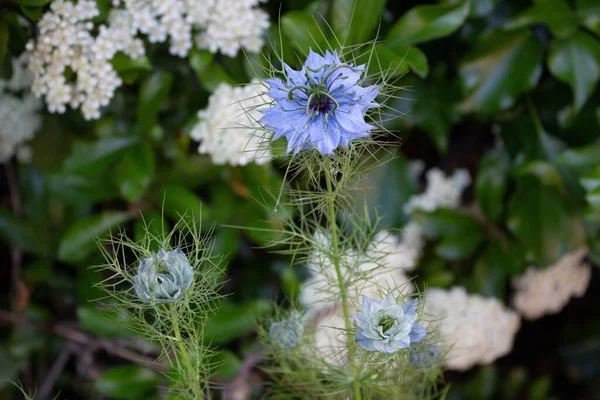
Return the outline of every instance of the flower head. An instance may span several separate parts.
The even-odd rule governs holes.
[[[137,295],[143,302],[150,303],[160,303],[175,302],[181,299],[190,286],[193,280],[193,270],[185,254],[179,249],[168,251],[161,249],[157,253],[153,253],[150,257],[141,259],[137,274],[134,278],[134,289]]]
[[[337,52],[326,52],[324,58],[311,50],[301,71],[295,71],[284,63],[286,74],[286,82],[279,79],[269,79],[265,81],[270,87],[269,93],[274,101],[274,106],[262,111],[264,115],[259,121],[274,132],[273,141],[284,136],[287,140],[287,151],[295,153],[316,147],[321,154],[332,155],[337,146],[346,147],[351,140],[368,136],[375,127],[366,123],[364,117],[368,110],[379,106],[373,102],[378,93],[379,86],[360,87],[361,79],[366,65],[355,66],[341,62]]]
[[[429,331],[415,321],[415,308],[417,299],[406,303],[397,303],[393,295],[389,294],[383,301],[378,301],[362,296],[362,314],[353,316],[358,325],[356,339],[359,345],[369,351],[377,351],[385,353],[392,353],[404,348],[409,348],[411,343],[421,341]]]
[[[409,355],[409,360],[412,365],[418,367],[422,368],[426,368],[430,367],[436,363],[441,357],[442,353],[440,348],[434,345],[431,345],[422,350],[416,350],[412,351]]]
[[[269,334],[274,343],[285,349],[290,349],[300,345],[302,335],[304,331],[303,318],[299,312],[293,311],[289,318],[281,321],[272,323],[269,330]]]

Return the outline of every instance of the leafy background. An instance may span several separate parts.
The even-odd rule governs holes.
[[[528,265],[549,266],[567,251],[587,243],[591,263],[600,265],[600,25],[600,4],[594,0],[483,0],[430,2],[371,0],[289,1],[271,1],[262,6],[270,13],[272,24],[266,40],[278,46],[282,39],[287,62],[333,38],[324,20],[338,37],[347,37],[347,45],[379,38],[383,43],[376,52],[383,65],[402,65],[396,73],[405,90],[393,106],[407,113],[407,117],[390,121],[388,128],[399,132],[399,156],[370,178],[379,189],[371,191],[370,204],[378,209],[388,227],[401,227],[406,218],[401,205],[424,184],[411,178],[407,160],[423,160],[428,168],[437,166],[448,172],[464,166],[475,180],[464,196],[465,209],[418,214],[419,222],[438,238],[428,244],[417,271],[418,281],[433,286],[465,285],[470,291],[509,300],[511,277],[522,273]],[[31,165],[18,165],[14,160],[2,166],[0,221],[4,267],[0,269],[1,295],[0,380],[18,379],[28,388],[41,390],[54,365],[61,371],[52,385],[65,398],[153,398],[164,396],[160,375],[129,356],[137,340],[117,324],[106,324],[107,316],[89,301],[101,296],[93,285],[103,277],[87,267],[98,262],[95,239],[121,226],[137,239],[143,234],[141,218],[160,220],[161,208],[169,221],[188,210],[201,210],[205,227],[215,223],[216,251],[228,254],[226,300],[207,328],[207,337],[225,350],[216,380],[259,396],[262,376],[256,368],[255,319],[272,311],[272,301],[293,293],[306,273],[289,267],[289,260],[256,249],[270,238],[259,231],[238,231],[221,225],[274,226],[277,218],[254,201],[265,190],[278,191],[283,178],[281,165],[214,166],[208,156],[200,155],[187,133],[218,83],[247,83],[263,60],[253,55],[231,58],[195,49],[185,60],[171,57],[164,46],[151,46],[148,58],[136,63],[124,57],[112,61],[125,83],[97,122],[85,122],[77,111],[59,115],[45,114],[43,127],[32,142],[34,156]],[[571,301],[561,313],[522,325],[512,352],[492,365],[444,376],[452,386],[448,399],[594,399],[600,397],[600,320],[598,271],[596,267],[586,296]],[[21,52],[48,0],[21,0],[0,4],[0,53],[3,76],[10,76],[10,58]],[[1,386],[1,398],[20,398],[13,387]],[[18,13],[30,19],[28,28],[17,23]]]

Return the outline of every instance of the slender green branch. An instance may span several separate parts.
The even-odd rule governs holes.
[[[340,264],[338,227],[336,221],[335,198],[335,194],[333,190],[333,178],[331,172],[331,161],[329,160],[326,166],[325,171],[326,183],[327,191],[330,196],[329,203],[329,221],[333,254],[333,261],[340,290],[346,331],[348,336],[348,343],[351,343],[352,337],[350,331],[352,327],[351,322],[348,301],[348,296]],[[361,400],[361,395],[359,383],[356,379],[356,364],[352,353],[350,350],[348,355],[350,367],[354,376],[353,383],[354,400]]]
[[[192,388],[195,398],[199,399],[203,398],[200,387],[197,370],[194,366],[191,361],[187,350],[184,345],[183,340],[179,326],[179,323],[177,310],[174,304],[170,303],[169,305],[170,309],[171,317],[173,328],[179,351],[184,363],[188,373],[192,374]]]

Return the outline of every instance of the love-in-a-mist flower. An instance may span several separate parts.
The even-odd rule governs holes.
[[[442,355],[442,351],[439,347],[434,345],[429,345],[425,349],[412,351],[409,355],[409,362],[414,366],[421,368],[426,368],[430,367],[436,363],[440,359]]]
[[[391,293],[382,301],[378,301],[362,295],[362,315],[352,315],[359,326],[356,335],[357,344],[369,351],[377,351],[385,353],[392,353],[411,346],[411,343],[417,342],[424,338],[429,331],[416,322],[415,314],[417,299],[406,303],[398,303]]]
[[[193,280],[193,269],[190,264],[186,255],[179,249],[168,251],[161,249],[157,253],[153,253],[150,257],[141,259],[137,274],[134,278],[134,289],[137,295],[143,302],[150,303],[166,303],[179,301],[190,287]]]
[[[276,345],[285,349],[290,349],[300,345],[302,336],[304,331],[303,317],[299,312],[294,310],[288,318],[279,322],[273,322],[270,327],[269,332],[270,337]]]
[[[294,70],[284,63],[285,81],[276,78],[264,80],[270,87],[269,94],[273,100],[273,107],[261,110],[264,115],[259,121],[273,133],[272,141],[284,136],[287,140],[287,151],[295,154],[300,151],[315,148],[322,154],[331,155],[337,147],[346,147],[350,141],[368,136],[375,127],[365,122],[365,115],[369,109],[380,106],[374,100],[380,88],[376,85],[365,87],[361,86],[366,65],[355,66],[341,61],[336,51],[331,54],[328,50],[324,57],[310,50],[303,68],[299,71]]]

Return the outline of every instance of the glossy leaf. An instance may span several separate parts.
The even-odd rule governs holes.
[[[441,208],[431,212],[416,211],[413,215],[413,220],[419,224],[423,231],[427,236],[438,237],[447,237],[457,235],[463,235],[478,234],[482,228],[479,222],[473,217],[469,215],[461,213],[455,210]]]
[[[488,113],[502,110],[511,107],[520,95],[534,87],[537,83],[542,71],[541,59],[542,49],[537,39],[529,31],[506,32],[496,31],[476,44],[474,48],[461,62],[459,66],[460,77],[465,93],[465,98],[459,108],[465,112],[481,112]]]
[[[463,24],[467,17],[469,12],[469,1],[461,1],[454,4],[450,3],[418,6],[410,10],[401,17],[399,21],[395,24],[387,35],[386,42],[390,48],[395,49],[401,46],[420,43],[450,35],[457,30]]]
[[[163,185],[160,190],[156,191],[155,200],[159,206],[164,207],[165,215],[176,221],[182,217],[198,219],[201,218],[203,222],[209,220],[208,211],[206,205],[202,202],[201,198],[192,191],[183,186],[171,184]]]
[[[16,217],[8,208],[0,207],[0,236],[13,246],[24,251],[42,255],[50,255],[52,251],[51,243],[45,235],[46,232],[38,228],[30,222]]]
[[[600,42],[587,33],[582,32],[578,32],[574,35],[564,40],[558,40],[553,43],[548,58],[548,65],[551,72],[556,78],[570,85],[574,94],[574,113],[580,111],[587,99],[594,89],[600,77]]]
[[[368,1],[356,0],[333,0],[331,7],[331,25],[339,41],[345,45],[362,44],[372,37],[371,34],[376,30],[387,0],[372,0]]]
[[[250,332],[254,329],[259,318],[270,312],[272,308],[271,304],[264,300],[256,299],[238,305],[228,301],[224,302],[217,313],[206,322],[204,329],[204,337],[206,341],[216,345],[228,343],[228,342]]]
[[[95,389],[102,395],[118,399],[135,399],[148,398],[147,393],[155,389],[160,381],[160,376],[155,372],[147,368],[134,365],[124,365],[126,366],[115,367],[108,370],[95,380],[94,385]]]
[[[516,16],[507,26],[507,28],[520,28],[534,24],[538,24],[542,23],[547,24],[552,33],[557,37],[562,38],[566,38],[575,32],[578,27],[577,15],[571,9],[565,0],[535,0],[533,6]]]
[[[504,267],[505,258],[501,257],[502,250],[496,241],[490,243],[481,256],[475,264],[472,280],[473,284],[473,290],[487,297],[504,298],[506,286],[506,273]]]
[[[127,325],[131,326],[132,322],[127,314],[113,310],[103,310],[90,305],[84,305],[77,308],[76,313],[79,326],[84,330],[100,337],[112,338],[128,336],[132,336],[132,332],[127,329]]]
[[[157,72],[152,75],[142,84],[138,100],[137,111],[137,117],[143,133],[148,132],[155,122],[159,111],[163,104],[167,99],[169,95],[173,81],[173,75],[163,72]]]
[[[597,34],[600,34],[600,4],[595,0],[576,0],[576,12],[582,24],[586,26],[589,29]]]
[[[134,148],[127,151],[116,170],[116,182],[122,196],[130,202],[136,202],[141,198],[149,187],[154,176],[155,164],[155,157],[152,147],[148,144],[142,144]]]
[[[464,259],[470,257],[477,248],[482,242],[484,238],[483,230],[476,230],[471,232],[447,236],[442,239],[440,243],[435,246],[435,251],[438,256],[446,260],[450,260],[454,261]]]
[[[565,253],[582,244],[583,240],[582,224],[580,219],[569,214],[564,204],[564,199],[556,187],[544,185],[535,175],[523,175],[518,180],[517,190],[513,195],[509,203],[507,224],[512,233],[517,237],[524,247],[527,262],[537,265],[544,266],[552,264]]]
[[[89,217],[76,222],[66,230],[61,239],[58,252],[59,259],[66,262],[78,262],[83,260],[97,248],[96,240],[111,231],[111,229],[116,231],[118,225],[128,220],[129,216],[126,212],[112,211],[106,211]]]
[[[190,64],[202,86],[208,91],[213,92],[222,83],[235,84],[234,79],[230,77],[227,73],[215,60],[215,55],[207,50],[201,50],[195,49],[190,52],[189,60]]]
[[[281,29],[284,34],[292,45],[303,54],[308,54],[309,47],[318,52],[323,52],[328,49],[327,40],[323,33],[328,32],[318,25],[319,15],[313,15],[306,11],[290,11],[281,18]]]
[[[487,217],[493,221],[497,221],[502,214],[507,186],[509,163],[508,155],[501,149],[489,152],[483,159],[480,164],[475,186],[476,197],[480,207]]]
[[[95,174],[102,173],[107,170],[108,165],[112,162],[120,155],[122,151],[137,143],[139,139],[132,137],[110,137],[101,139],[94,141],[78,141],[74,143],[71,154],[65,159],[62,171],[79,174]]]
[[[8,47],[9,37],[10,31],[9,33],[8,25],[6,21],[3,17],[4,16],[0,16],[0,61],[1,63],[4,59],[6,55]]]

